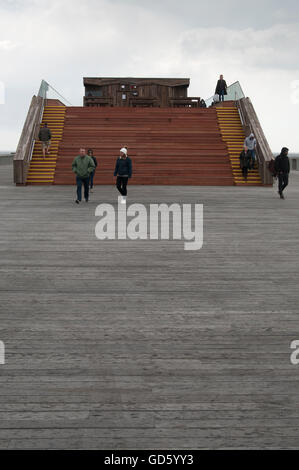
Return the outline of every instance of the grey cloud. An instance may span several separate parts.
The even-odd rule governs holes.
[[[206,97],[213,93],[217,76],[220,71],[225,74],[229,82],[239,79],[251,96],[261,100],[265,91],[259,95],[261,81],[267,81],[274,70],[276,82],[271,81],[271,94],[275,93],[283,77],[288,88],[288,81],[299,78],[295,73],[298,45],[298,24],[287,23],[298,6],[293,2],[285,2],[282,8],[275,0],[271,1],[272,8],[267,10],[270,2],[260,2],[259,9],[255,8],[258,2],[254,0],[246,11],[239,2],[226,0],[224,10],[203,2],[167,0],[147,2],[143,0],[71,0],[52,0],[0,1],[1,32],[0,45],[0,59],[2,66],[0,80],[6,83],[7,94],[6,105],[0,105],[0,136],[3,147],[6,139],[13,142],[6,148],[15,147],[32,95],[37,92],[40,81],[43,77],[75,105],[81,105],[83,92],[82,76],[187,76],[191,78],[190,94]],[[271,119],[269,108],[263,120]],[[15,140],[10,139],[15,132]],[[273,25],[261,26],[273,22]],[[288,6],[293,8],[288,13]]]
[[[293,24],[291,25],[276,25],[264,30],[247,29],[238,31],[221,28],[204,28],[196,29],[183,33],[180,40],[182,53],[185,57],[192,57],[193,61],[197,55],[199,61],[202,55],[214,57],[218,51],[222,58],[234,63],[238,66],[267,68],[278,69],[293,69],[298,70],[299,65],[296,59],[296,55],[299,47],[299,24]],[[221,51],[219,51],[218,44],[221,44]]]
[[[232,29],[239,29],[251,27],[255,29],[269,27],[278,22],[291,23],[299,21],[299,5],[297,0],[286,0],[282,3],[281,0],[252,0],[248,2],[237,0],[214,0],[211,2],[204,0],[187,0],[183,1],[165,0],[153,0],[150,2],[147,0],[109,0],[116,5],[122,5],[125,3],[129,5],[141,6],[149,11],[154,11],[157,16],[161,14],[170,21],[174,19],[179,21],[185,24],[189,27],[226,27]]]

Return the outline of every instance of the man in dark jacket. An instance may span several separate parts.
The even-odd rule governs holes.
[[[51,132],[47,125],[47,123],[44,123],[44,127],[41,128],[39,132],[38,138],[41,142],[42,144],[43,158],[45,158],[45,154],[49,155],[49,151],[51,143]]]
[[[284,199],[283,190],[287,187],[289,179],[290,168],[290,164],[288,156],[289,149],[284,147],[281,151],[280,155],[277,156],[275,160],[275,170],[278,177],[279,183],[279,189],[278,193],[279,193],[281,199]]]
[[[239,158],[240,160],[240,167],[242,171],[242,174],[245,180],[247,180],[248,172],[248,171],[250,168],[251,157],[250,153],[247,149],[243,149],[241,153]]]
[[[114,176],[117,176],[116,185],[118,190],[122,196],[121,203],[126,203],[127,190],[127,186],[128,180],[132,175],[132,163],[131,159],[127,156],[127,149],[128,148],[124,147],[120,149],[120,157],[117,159],[115,167]]]
[[[215,93],[219,95],[219,102],[224,101],[224,95],[227,95],[227,86],[226,82],[223,77],[223,75],[220,75],[220,79],[218,80],[216,88]]]

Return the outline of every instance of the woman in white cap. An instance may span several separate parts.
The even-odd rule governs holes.
[[[114,174],[117,177],[116,182],[116,186],[122,197],[121,202],[126,203],[127,190],[127,186],[128,180],[132,175],[132,163],[131,159],[127,156],[127,148],[123,146],[120,150],[120,156],[116,162]]]

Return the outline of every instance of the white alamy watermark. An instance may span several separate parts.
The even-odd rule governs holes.
[[[0,341],[0,365],[4,365],[5,363],[5,346],[3,341]]]
[[[299,80],[295,80],[291,82],[291,91],[292,89],[291,96],[291,103],[297,105],[295,104],[299,104]]]
[[[95,227],[95,235],[100,240],[164,240],[184,240],[184,250],[200,250],[203,245],[203,204],[182,204],[174,203],[170,205],[164,204],[150,204],[148,209],[142,204],[136,203],[129,206],[121,203],[123,198],[119,197],[117,210],[110,204],[101,204],[96,207],[95,216],[100,218]]]
[[[293,351],[291,355],[290,360],[292,365],[299,365],[299,340],[295,340],[291,343],[290,347]]]
[[[3,82],[1,80],[0,82],[0,104],[5,104],[5,86]]]

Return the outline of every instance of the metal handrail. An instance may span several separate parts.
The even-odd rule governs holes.
[[[38,96],[40,96],[46,100],[47,100],[47,93],[50,87],[62,100],[64,100],[68,105],[72,106],[72,103],[71,103],[64,97],[53,87],[47,82],[43,79],[41,82],[40,88],[39,91]],[[44,95],[46,96],[43,96]]]
[[[42,99],[42,103],[39,120],[39,126],[41,124],[45,106],[47,101],[47,93],[50,87],[58,96],[59,96],[65,101],[71,105],[72,107],[72,104],[67,100],[56,90],[47,82],[43,79],[40,86],[38,94]],[[34,148],[34,146],[36,141],[35,137],[32,141],[29,157],[29,161],[33,160],[32,159]],[[34,136],[36,136],[37,130],[35,126]]]
[[[41,124],[44,111],[45,104],[45,100],[43,97],[39,119],[39,127],[40,125]],[[29,157],[29,161],[33,160],[32,159],[34,148],[36,140],[37,139],[33,138],[30,151]],[[36,136],[37,132],[36,126],[35,125],[34,133],[34,137]]]
[[[250,133],[253,133],[253,129],[252,124],[251,122],[246,120],[244,115],[243,110],[240,103],[240,100],[236,100],[236,106],[238,110],[240,118],[243,128],[245,127],[249,127],[250,131]],[[261,165],[262,160],[260,154],[261,151],[260,148],[258,140],[256,140],[257,145],[256,146],[256,153],[259,166],[260,165]]]

